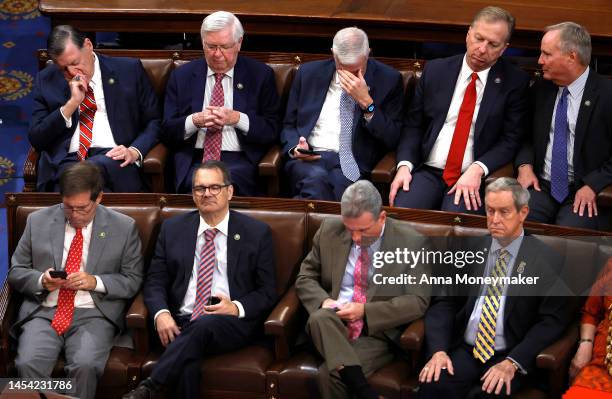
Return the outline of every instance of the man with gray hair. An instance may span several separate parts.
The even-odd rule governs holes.
[[[591,45],[590,34],[581,26],[572,22],[564,22],[546,28],[541,44],[541,54],[538,61],[543,70],[543,79],[536,82],[531,89],[533,94],[532,126],[515,161],[515,165],[518,169],[518,181],[531,192],[531,198],[529,220],[583,228],[605,229],[609,227],[607,213],[597,207],[597,194],[612,182],[612,82],[590,69]]]
[[[369,58],[370,49],[367,36],[364,31],[355,27],[349,27],[338,31],[333,40],[332,59],[306,63],[300,67],[292,84],[281,136],[284,154],[289,159],[284,169],[289,180],[291,194],[297,198],[303,198],[339,201],[345,188],[359,179],[368,179],[372,170],[380,159],[388,152],[395,149],[400,134],[403,97],[403,83],[399,72],[380,62]]]
[[[372,261],[380,260],[382,255],[404,250],[420,250],[426,246],[426,239],[406,224],[387,218],[382,206],[381,196],[371,182],[361,180],[348,187],[341,199],[342,218],[329,218],[324,220],[314,238],[312,250],[304,260],[296,281],[297,294],[309,314],[307,330],[316,348],[325,360],[319,369],[319,387],[323,398],[348,398],[350,394],[360,398],[378,398],[377,394],[365,378],[392,360],[394,356],[393,349],[399,341],[403,326],[423,316],[429,302],[427,286],[406,283],[396,287],[390,287],[381,282],[387,276],[413,275],[427,272],[424,265],[409,265],[396,260],[374,267]]]
[[[217,11],[207,16],[203,21],[201,29],[201,38],[205,57],[191,62],[173,71],[168,81],[165,98],[162,141],[168,145],[173,153],[175,172],[175,188],[178,193],[189,193],[192,187],[191,176],[198,165],[208,160],[221,160],[229,167],[236,195],[254,196],[259,193],[257,185],[257,164],[273,144],[277,143],[280,125],[279,102],[274,75],[270,67],[259,61],[239,55],[244,33],[241,23],[234,14],[224,11]]]

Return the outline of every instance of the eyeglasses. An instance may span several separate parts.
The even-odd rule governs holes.
[[[68,206],[63,203],[60,204],[60,208],[65,212],[67,213],[71,213],[86,214],[90,212],[94,203],[95,202],[91,200],[89,204],[85,206],[73,207]]]
[[[233,48],[236,44],[235,42],[231,44],[220,45],[216,45],[205,43],[204,44],[204,48],[209,51],[213,53],[217,50],[221,51],[223,53],[227,52]]]
[[[204,186],[196,186],[192,188],[193,193],[196,195],[201,196],[205,195],[207,189],[209,191],[211,195],[215,196],[219,194],[223,188],[227,187],[230,185],[228,184],[220,185],[214,184],[216,185]]]

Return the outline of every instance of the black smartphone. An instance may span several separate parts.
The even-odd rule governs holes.
[[[219,297],[215,296],[211,296],[209,300],[209,306],[212,305],[220,304],[221,300]]]
[[[321,155],[317,152],[309,149],[297,148],[296,147],[297,152],[302,153],[300,154],[311,155]]]
[[[48,272],[52,278],[57,278],[66,279],[67,277],[67,272],[64,270],[52,270]]]

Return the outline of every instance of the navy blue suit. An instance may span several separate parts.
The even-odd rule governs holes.
[[[418,176],[428,158],[446,119],[462,64],[464,54],[447,58],[428,61],[416,88],[414,96],[409,106],[397,153],[397,161],[410,161],[413,165],[413,179],[408,192],[399,191],[395,202],[395,206],[418,208],[440,209],[443,197],[449,189],[441,178],[441,172],[434,178],[422,179]],[[526,127],[528,106],[527,91],[529,79],[528,75],[501,57],[490,69],[475,125],[473,153],[474,161],[479,161],[486,165],[491,173],[508,163],[513,161]],[[463,211],[465,208],[453,209],[452,204],[444,205],[442,209],[452,211]]]
[[[355,105],[355,115],[353,119],[352,151],[361,173],[361,178],[369,178],[370,172],[386,153],[395,149],[400,136],[403,98],[403,81],[398,71],[374,59],[369,59],[364,78],[369,87],[369,93],[375,103],[375,110],[372,118],[368,123],[363,117],[363,112],[359,106]],[[336,70],[335,62],[331,59],[306,63],[300,67],[293,82],[288,101],[281,138],[285,156],[298,143],[300,135],[308,139],[319,117],[330,84]],[[285,169],[290,178],[292,189],[298,197],[329,200],[339,200],[344,190],[351,182],[341,174],[337,153],[323,155],[322,160],[310,162],[289,159]]]
[[[251,58],[238,56],[234,69],[233,86],[233,109],[247,115],[249,119],[249,130],[247,134],[236,129],[236,133],[243,153],[243,163],[236,165],[240,158],[233,157],[228,163],[224,157],[228,154],[222,153],[221,160],[226,162],[231,174],[237,195],[254,195],[258,163],[272,145],[278,142],[278,136],[280,125],[280,104],[273,71],[269,66]],[[185,119],[194,113],[202,111],[205,93],[207,66],[205,59],[201,58],[180,67],[172,72],[167,85],[165,101],[162,140],[173,150],[175,169],[175,187],[177,191],[184,191],[191,186],[191,173],[194,162],[195,143],[197,138],[197,133],[193,134],[188,140],[184,140],[185,128]]]
[[[227,242],[227,274],[231,299],[241,302],[245,312],[245,318],[223,315],[204,315],[192,322],[178,314],[187,290],[193,267],[199,222],[199,213],[195,211],[168,219],[162,225],[155,251],[144,285],[144,301],[152,317],[160,310],[168,309],[178,324],[182,326],[181,334],[169,345],[157,364],[151,376],[155,382],[165,384],[178,384],[181,397],[198,397],[201,359],[206,355],[233,351],[250,343],[262,330],[264,320],[275,303],[277,295],[272,236],[268,225],[236,212],[230,211]]]
[[[115,143],[127,147],[134,146],[145,156],[158,141],[160,130],[160,109],[157,96],[140,61],[136,59],[104,56],[96,53],[99,61],[109,123]],[[37,75],[34,90],[34,104],[28,137],[31,144],[39,153],[37,191],[54,191],[61,171],[68,163],[76,162],[76,153],[68,153],[71,138],[79,126],[79,112],[72,114],[72,128],[66,128],[65,121],[60,112],[60,108],[71,98],[68,83],[57,66],[53,64],[48,66]],[[96,149],[90,149],[89,160],[101,166],[105,179],[105,189],[119,192],[143,190],[139,169],[135,165],[119,168],[120,161],[114,161],[102,154],[96,155]]]

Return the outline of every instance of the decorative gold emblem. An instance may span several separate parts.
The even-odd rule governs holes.
[[[10,181],[12,177],[15,173],[15,164],[9,159],[4,157],[0,157],[0,186],[5,184]]]
[[[38,10],[38,0],[4,0],[0,2],[0,20],[6,20],[33,19],[40,16],[40,12]]]
[[[0,100],[13,101],[23,97],[30,93],[32,89],[33,81],[32,75],[22,71],[11,70],[10,72],[5,70],[0,70]]]

